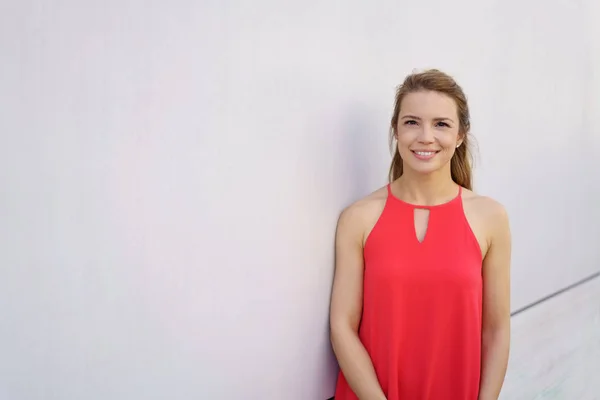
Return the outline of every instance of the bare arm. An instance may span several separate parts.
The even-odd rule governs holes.
[[[385,396],[379,383],[370,357],[358,336],[358,329],[362,313],[363,275],[364,266],[363,257],[363,233],[359,211],[351,206],[342,212],[337,226],[335,252],[336,256],[335,265],[335,272],[330,311],[331,340],[333,349],[343,374],[350,387],[360,400],[386,400]]]
[[[493,213],[491,224],[493,228],[491,233],[489,249],[483,262],[483,314],[482,337],[482,367],[479,400],[497,400],[499,396],[505,377],[509,355],[510,339],[510,275],[511,237],[508,218],[504,209],[496,203],[497,208]]]

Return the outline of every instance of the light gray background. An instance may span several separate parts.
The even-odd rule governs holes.
[[[329,294],[333,270],[333,235],[338,214],[344,206],[384,184],[389,160],[387,133],[395,86],[415,68],[437,67],[455,76],[469,96],[478,151],[475,189],[504,203],[510,213],[514,235],[513,310],[599,270],[600,177],[596,158],[600,149],[600,34],[600,7],[595,0],[510,1],[255,1],[1,0],[0,7],[0,398],[13,400],[128,399],[323,399],[332,395],[337,369],[329,347],[327,324]]]

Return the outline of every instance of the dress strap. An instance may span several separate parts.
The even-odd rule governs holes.
[[[391,188],[391,183],[388,183],[387,186],[387,191],[388,197],[392,197]]]

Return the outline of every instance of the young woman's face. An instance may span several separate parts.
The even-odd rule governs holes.
[[[419,173],[431,173],[450,166],[450,161],[457,146],[462,142],[459,133],[459,123],[456,103],[452,98],[442,93],[431,91],[421,91],[407,94],[402,100],[396,133],[397,144],[403,163],[404,172],[409,169]]]

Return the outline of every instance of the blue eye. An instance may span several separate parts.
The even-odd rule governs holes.
[[[406,122],[405,120],[405,125],[415,125],[417,122],[413,120],[407,120]]]
[[[438,122],[438,126],[449,127],[450,127],[449,124],[448,124],[444,122]]]

